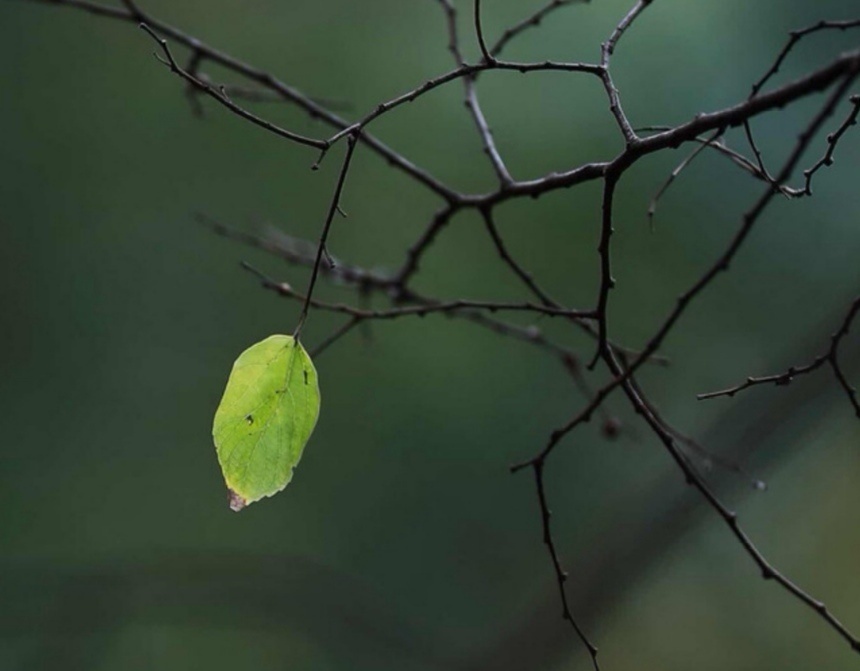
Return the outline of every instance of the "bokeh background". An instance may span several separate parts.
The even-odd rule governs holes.
[[[254,233],[271,225],[298,237],[316,238],[338,167],[336,157],[311,173],[314,152],[278,140],[208,104],[204,120],[192,117],[180,83],[153,59],[150,39],[130,25],[32,2],[9,2],[0,9],[0,222],[0,336],[2,421],[0,547],[0,669],[249,669],[378,670],[590,668],[588,658],[562,620],[530,476],[507,473],[582,402],[571,380],[544,353],[443,317],[376,325],[369,339],[356,332],[318,358],[324,403],[320,421],[292,484],[281,494],[238,514],[230,513],[210,436],[211,419],[233,360],[248,345],[274,332],[291,332],[299,307],[266,292],[237,265],[242,259],[301,287],[308,273],[214,235],[192,220],[201,211]],[[836,165],[818,176],[813,200],[774,203],[735,265],[690,311],[664,348],[673,366],[649,369],[642,380],[669,418],[722,454],[738,455],[769,490],[757,493],[747,479],[715,470],[708,475],[774,563],[828,604],[855,631],[860,630],[860,425],[827,373],[727,400],[697,403],[694,395],[807,360],[821,350],[859,284],[858,138],[852,135],[839,147]],[[627,414],[620,396],[608,406],[624,423],[623,436],[608,442],[593,425],[569,438],[549,465],[547,485],[575,612],[600,647],[605,669],[846,669],[858,666],[858,656],[814,615],[761,577],[718,519],[685,484],[655,440]],[[145,9],[313,94],[349,104],[352,116],[450,67],[441,12],[431,0],[247,2],[145,0]],[[772,61],[790,29],[857,11],[854,0],[659,1],[649,9],[617,50],[614,72],[635,125],[675,123],[740,100]],[[649,158],[630,172],[620,188],[613,325],[620,341],[641,345],[683,288],[714,258],[761,187],[717,155],[701,157],[664,199],[652,231],[644,215],[650,198],[687,149]],[[598,85],[588,77],[502,73],[480,78],[481,99],[514,176],[523,178],[614,155],[620,145]],[[597,185],[501,207],[499,223],[514,252],[555,294],[576,305],[587,305],[596,290]],[[371,267],[394,268],[439,203],[374,156],[359,150],[330,246],[336,256]],[[415,161],[462,190],[491,189],[492,177],[456,83],[378,122],[374,132]],[[523,291],[494,254],[475,218],[462,215],[428,255],[416,285],[447,297],[521,297]],[[597,59],[599,43],[629,7],[629,0],[602,0],[566,9],[509,47],[516,59]],[[766,154],[775,166],[820,97],[755,121]],[[857,43],[858,36],[833,34],[808,42],[783,70],[782,82]],[[493,37],[540,5],[536,1],[494,0],[485,5],[486,30]],[[268,104],[260,112],[310,134],[323,129],[289,108]],[[314,312],[305,331],[309,343],[319,342],[340,322]],[[562,325],[546,322],[545,331],[586,353],[592,349]],[[846,369],[860,377],[860,342],[846,340]],[[345,291],[322,283],[319,296],[347,299]],[[467,52],[477,53],[465,21]]]

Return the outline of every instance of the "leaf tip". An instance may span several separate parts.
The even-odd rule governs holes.
[[[248,504],[247,500],[231,489],[228,489],[229,494],[228,496],[229,506],[232,511],[238,512],[245,508]]]

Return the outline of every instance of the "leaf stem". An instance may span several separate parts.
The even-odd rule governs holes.
[[[336,185],[335,190],[330,202],[328,211],[318,245],[311,276],[300,316],[293,334],[294,339],[299,342],[301,331],[307,318],[312,299],[313,291],[317,280],[325,249],[326,243],[333,219],[339,208],[339,203],[355,147],[357,138],[355,134],[350,134],[348,138],[348,144]]]

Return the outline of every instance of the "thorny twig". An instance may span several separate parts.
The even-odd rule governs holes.
[[[839,363],[839,349],[844,339],[848,335],[853,322],[860,309],[860,296],[854,300],[838,330],[832,335],[829,348],[810,363],[798,366],[793,366],[781,373],[760,377],[749,377],[742,383],[732,387],[718,391],[699,394],[696,398],[704,400],[722,397],[732,397],[738,393],[755,386],[769,384],[784,386],[791,384],[796,378],[816,371],[828,364],[839,384],[845,392],[858,418],[860,418],[860,404],[856,390],[849,382]]]
[[[676,439],[655,416],[637,388],[633,375],[642,362],[641,358],[656,350],[692,301],[721,273],[726,271],[759,218],[778,191],[769,187],[742,219],[742,224],[726,249],[718,259],[692,287],[679,297],[677,304],[645,348],[640,358],[626,366],[621,364],[617,356],[608,348],[601,353],[601,358],[613,376],[612,381],[598,391],[594,400],[566,424],[552,433],[546,447],[529,461],[514,466],[512,470],[517,471],[528,466],[543,465],[563,438],[580,425],[590,420],[598,399],[602,400],[619,387],[623,389],[634,410],[646,421],[683,473],[688,484],[694,487],[725,522],[744,549],[760,568],[765,579],[774,581],[800,601],[812,609],[859,653],[860,640],[819,601],[791,581],[766,560],[750,538],[739,525],[737,515],[726,507],[711,490],[705,481],[691,466],[677,445]],[[857,77],[857,73],[851,73],[836,89],[803,132],[777,178],[780,183],[790,177],[815,134],[829,117]],[[543,497],[541,479],[536,478],[539,496]]]
[[[860,27],[860,20],[836,21],[829,21],[823,20],[813,25],[790,32],[788,40],[772,64],[757,82],[752,85],[749,99],[756,97],[768,81],[778,73],[785,60],[796,45],[804,38],[822,31],[838,30],[843,31],[853,28]],[[755,140],[750,120],[748,119],[743,122],[745,136],[754,154],[760,172],[764,179],[776,187],[780,187],[773,179],[765,166],[762,154]],[[807,181],[804,189],[791,195],[811,195],[809,179],[812,175],[807,175]]]

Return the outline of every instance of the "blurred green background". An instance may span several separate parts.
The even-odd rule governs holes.
[[[192,117],[179,81],[152,59],[152,41],[131,25],[30,2],[8,2],[0,10],[0,176],[0,302],[3,514],[0,518],[0,669],[31,669],[587,669],[590,661],[562,620],[530,476],[510,476],[509,464],[531,455],[582,401],[570,380],[545,353],[443,317],[375,325],[370,341],[355,332],[319,358],[323,414],[289,489],[237,515],[229,511],[210,436],[211,419],[233,360],[248,344],[294,326],[298,307],[263,290],[237,266],[241,259],[302,287],[308,273],[213,235],[192,220],[200,210],[252,232],[271,224],[299,237],[316,238],[338,167],[336,157],[311,173],[315,153],[276,139],[210,105],[203,120]],[[709,476],[775,564],[829,605],[855,632],[860,630],[860,425],[827,373],[727,400],[697,403],[694,395],[805,361],[821,350],[860,283],[858,230],[860,155],[856,134],[839,146],[836,165],[818,176],[813,200],[774,203],[732,270],[693,307],[664,348],[674,365],[648,369],[642,381],[669,418],[722,454],[743,455],[750,471],[768,481],[768,492],[754,492],[746,479],[714,470]],[[856,669],[858,656],[814,615],[761,577],[726,529],[685,484],[662,449],[617,397],[608,406],[626,423],[623,437],[607,442],[592,425],[570,437],[549,464],[547,485],[575,612],[599,647],[605,669]],[[355,115],[451,66],[441,12],[432,0],[243,2],[141,0],[147,10],[315,95],[347,102]],[[740,100],[782,47],[787,31],[824,18],[849,18],[855,0],[658,1],[626,37],[615,58],[615,75],[634,125],[675,123]],[[619,191],[613,326],[620,341],[641,345],[678,295],[714,257],[762,187],[717,156],[702,156],[665,197],[652,232],[644,216],[651,196],[687,150],[650,157],[628,174]],[[620,142],[594,80],[569,75],[500,73],[480,78],[481,100],[514,176],[524,178],[615,155]],[[599,190],[593,184],[499,209],[499,223],[514,253],[560,298],[582,307],[594,297]],[[359,150],[330,247],[339,258],[372,267],[395,268],[439,202],[369,153]],[[377,122],[373,131],[414,161],[463,191],[492,188],[491,174],[455,83]],[[471,215],[459,217],[427,256],[416,286],[446,297],[525,297]],[[591,59],[631,1],[602,0],[566,9],[509,47],[512,59]],[[775,166],[820,97],[755,121],[766,154]],[[858,41],[857,33],[814,38],[791,59],[779,81],[801,74]],[[485,29],[493,37],[539,6],[539,2],[485,2]],[[322,128],[289,108],[268,104],[259,111],[302,132],[323,134]],[[322,340],[340,320],[314,312],[304,333],[310,344]],[[558,323],[543,323],[546,332],[589,354],[592,347]],[[846,340],[846,369],[860,377],[860,345]],[[321,284],[319,297],[347,298],[345,291]],[[476,54],[468,22],[463,22],[468,53]]]

